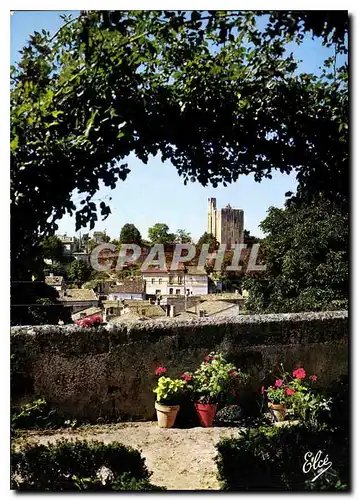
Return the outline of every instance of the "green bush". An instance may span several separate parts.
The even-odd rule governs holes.
[[[349,462],[348,441],[341,441],[342,435],[326,428],[321,430],[303,425],[295,426],[287,427],[261,427],[257,429],[249,429],[243,432],[238,438],[223,440],[217,444],[218,453],[217,461],[219,477],[222,485],[222,489],[230,491],[276,491],[289,490],[293,491],[346,489],[349,481]],[[320,449],[324,458],[327,454],[332,465],[330,469],[313,482],[314,472],[303,473],[304,457],[307,452],[312,452],[314,456]]]
[[[11,462],[12,472],[11,477],[12,489],[38,491],[106,490],[145,490],[158,488],[149,483],[150,474],[145,464],[145,460],[137,450],[125,446],[117,442],[106,445],[101,442],[73,441],[59,440],[55,444],[43,445],[28,445],[20,451],[12,451]],[[104,476],[99,478],[101,472],[105,471]]]
[[[56,412],[56,410],[52,409],[43,397],[36,400],[24,405],[19,408],[13,408],[11,416],[11,429],[12,433],[17,429],[48,429],[58,427],[74,427],[78,424],[76,420],[66,420]]]

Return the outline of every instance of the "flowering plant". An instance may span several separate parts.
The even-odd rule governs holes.
[[[160,367],[156,369],[155,373],[158,378],[157,386],[153,390],[156,394],[156,401],[164,405],[171,406],[176,405],[180,403],[180,399],[184,389],[185,385],[185,381],[178,379],[172,378],[165,376],[168,370],[164,367]]]
[[[315,394],[314,385],[317,379],[317,375],[312,375],[308,376],[304,368],[300,367],[294,370],[291,374],[283,370],[283,366],[281,363],[281,374],[276,378],[275,383],[266,389],[263,386],[261,390],[262,394],[266,394],[267,400],[274,404],[281,404],[290,408],[295,415],[305,420],[313,417],[317,410],[326,404],[326,400],[322,396]]]
[[[103,320],[101,316],[94,316],[86,318],[76,321],[76,325],[86,327],[97,326],[103,322]]]
[[[198,369],[192,374],[187,372],[182,376],[191,377],[187,382],[191,384],[192,390],[196,401],[205,404],[216,403],[225,399],[232,393],[238,381],[243,381],[247,379],[247,375],[243,373],[232,364],[227,362],[223,356],[219,353],[212,352],[206,356]]]

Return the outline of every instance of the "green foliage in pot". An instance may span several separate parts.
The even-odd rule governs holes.
[[[273,384],[266,389],[262,386],[261,393],[266,396],[268,401],[274,404],[281,404],[287,407],[292,414],[294,418],[313,423],[317,422],[318,417],[323,411],[329,412],[330,408],[331,400],[323,396],[315,387],[317,379],[317,375],[312,375],[308,376],[304,368],[300,367],[294,370],[291,374],[285,371],[281,363],[278,376]]]
[[[171,378],[170,377],[160,376],[158,380],[157,386],[153,390],[156,394],[156,401],[161,404],[171,406],[180,404],[180,400],[185,386],[185,382],[183,380]]]
[[[193,374],[191,382],[195,401],[205,404],[214,404],[220,402],[225,402],[233,393],[238,386],[238,384],[246,381],[248,376],[242,372],[231,363],[227,362],[221,353],[212,352],[206,356],[198,369]]]

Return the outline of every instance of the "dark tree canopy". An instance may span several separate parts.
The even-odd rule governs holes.
[[[49,259],[53,261],[61,261],[63,254],[64,248],[62,242],[57,236],[53,235],[52,236],[48,236],[42,239],[40,243],[41,251],[44,258]]]
[[[141,244],[142,240],[141,234],[134,224],[127,223],[122,227],[120,235],[120,243],[133,243],[139,245]]]

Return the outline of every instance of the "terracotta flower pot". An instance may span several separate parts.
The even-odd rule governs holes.
[[[274,416],[274,417],[277,422],[284,421],[286,416],[287,411],[287,407],[284,405],[280,404],[276,404],[269,402],[268,403],[268,407],[272,412]]]
[[[157,414],[158,426],[162,428],[170,428],[174,425],[176,417],[180,407],[179,405],[172,406],[168,406],[155,402],[155,407]]]
[[[200,422],[203,427],[212,427],[212,424],[216,414],[217,406],[216,404],[207,404],[195,403],[195,408]]]

